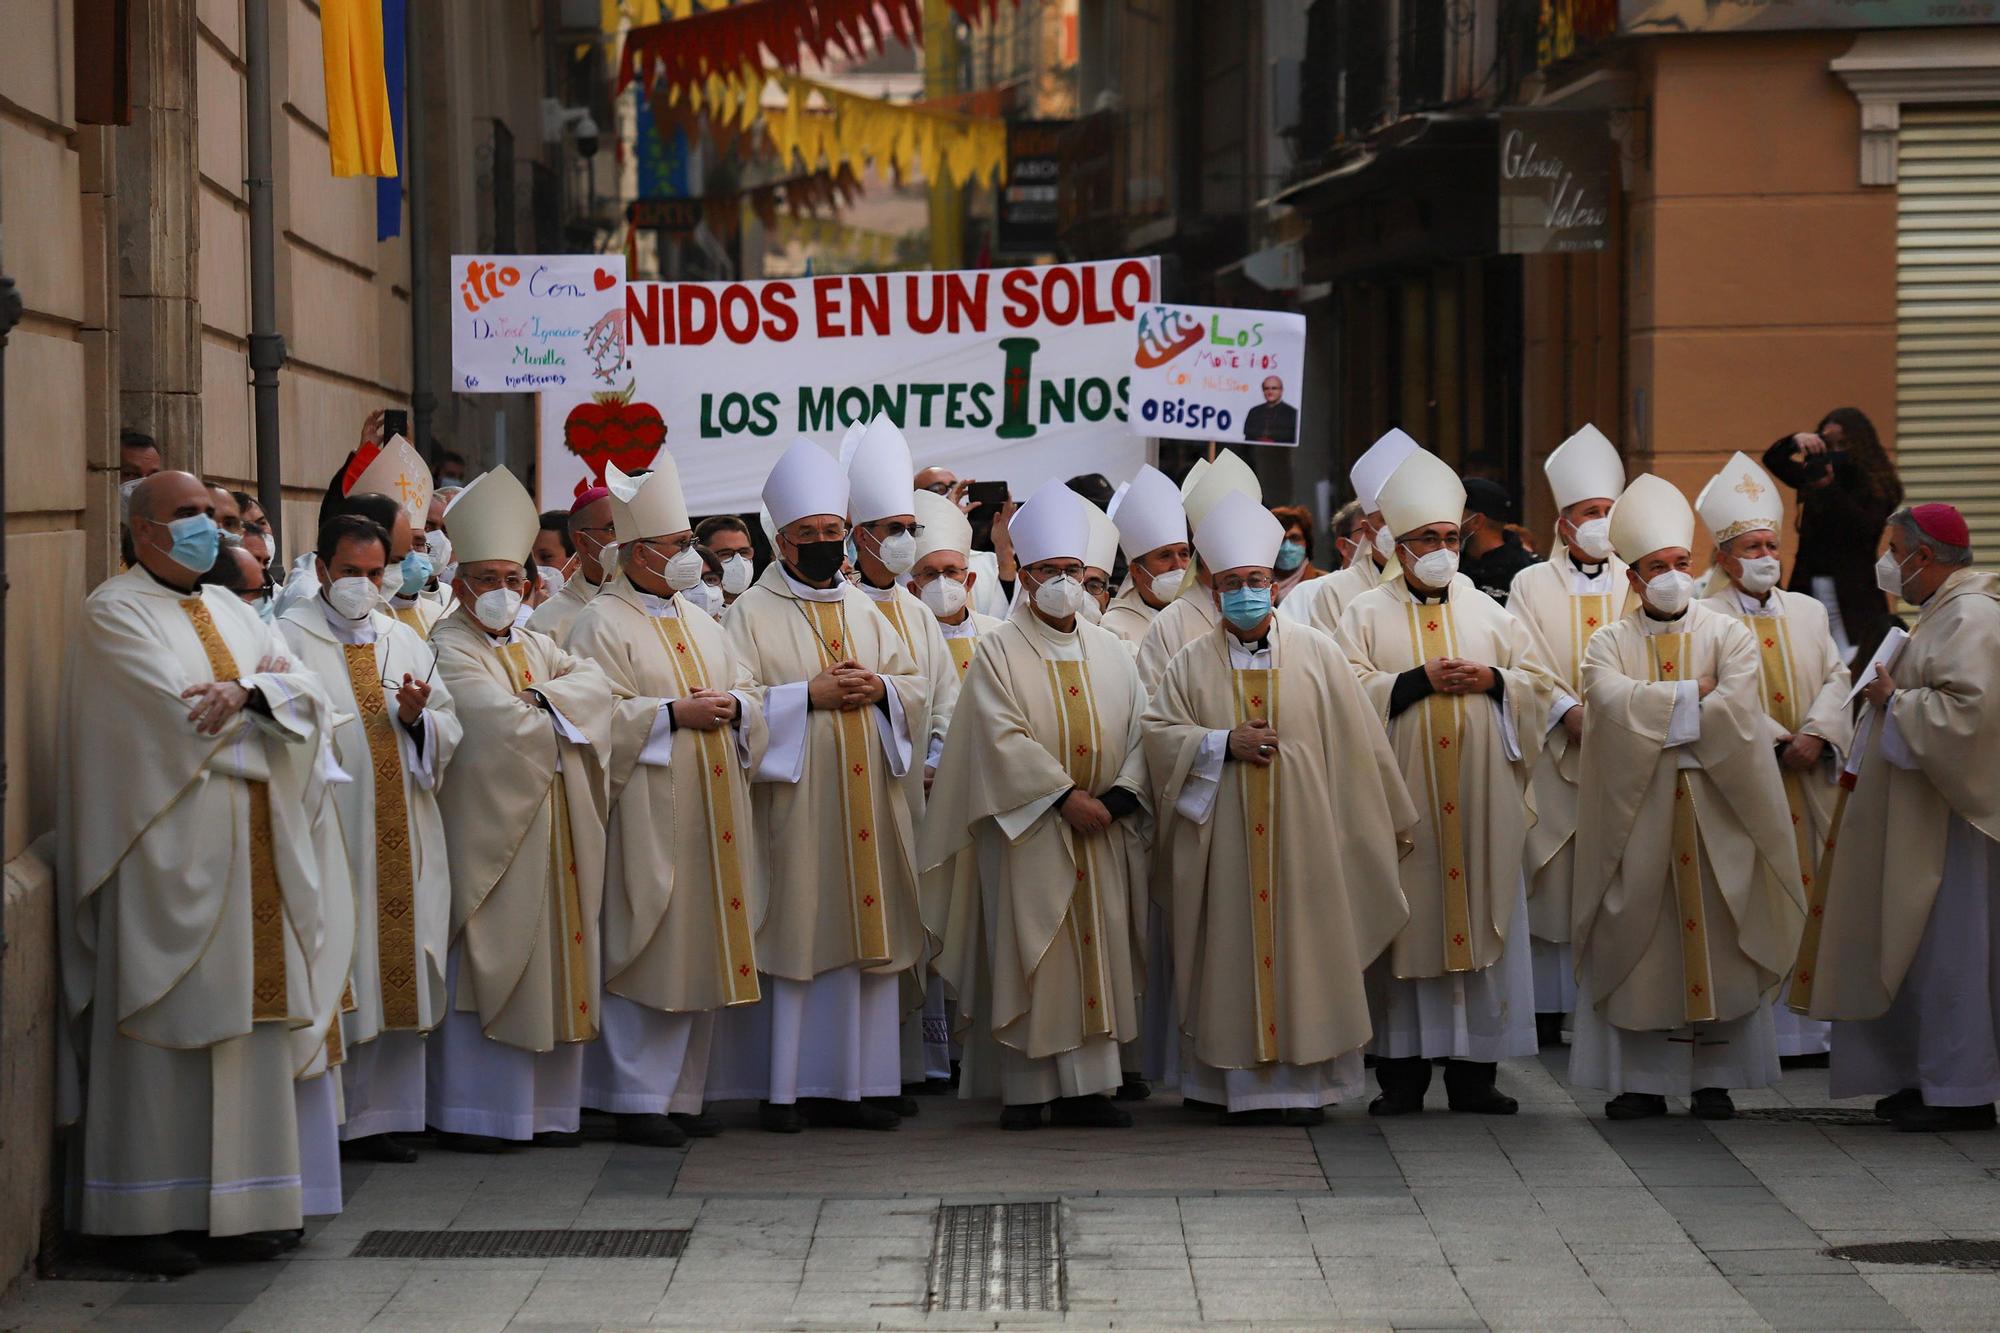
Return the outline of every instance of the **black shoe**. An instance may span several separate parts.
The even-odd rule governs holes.
[[[305,1227],[301,1227],[273,1233],[269,1233],[278,1240],[282,1252],[289,1253],[301,1248],[305,1240]]]
[[[481,1154],[495,1154],[508,1151],[517,1145],[512,1141],[493,1136],[439,1131],[436,1134],[436,1143],[439,1148],[462,1153]]]
[[[283,1252],[283,1245],[274,1233],[262,1232],[220,1237],[201,1236],[195,1243],[195,1253],[202,1263],[209,1264],[266,1262],[276,1260]]]
[[[642,1146],[669,1148],[684,1147],[688,1141],[685,1132],[666,1114],[634,1113],[617,1115],[616,1137],[619,1142]]]
[[[687,1138],[715,1137],[723,1132],[723,1124],[719,1119],[705,1111],[700,1113],[670,1113],[669,1117]]]
[[[1283,1110],[1282,1116],[1284,1125],[1292,1127],[1315,1127],[1323,1124],[1326,1120],[1324,1109],[1320,1107],[1290,1107]]]
[[[1894,1122],[1905,1110],[1923,1105],[1920,1091],[1916,1089],[1905,1089],[1877,1100],[1872,1111],[1877,1119]]]
[[[1446,1061],[1444,1078],[1450,1111],[1461,1113],[1491,1115],[1512,1115],[1518,1112],[1518,1100],[1500,1092],[1495,1085],[1498,1064],[1451,1059]]]
[[[1725,1120],[1734,1118],[1736,1110],[1729,1092],[1721,1088],[1703,1088],[1694,1090],[1691,1100],[1691,1113],[1694,1117],[1706,1120]]]
[[[1939,1107],[1920,1102],[1901,1112],[1892,1123],[1898,1131],[1919,1133],[1992,1131],[1996,1123],[1995,1107],[1991,1104],[1971,1106]]]
[[[919,1115],[920,1107],[913,1097],[906,1095],[870,1097],[861,1099],[864,1104],[882,1108],[901,1118],[913,1118]]]
[[[532,1142],[537,1147],[570,1148],[580,1146],[583,1141],[583,1134],[579,1131],[547,1131],[534,1134]]]
[[[1129,1128],[1135,1123],[1130,1113],[1116,1106],[1110,1098],[1102,1095],[1057,1098],[1050,1106],[1051,1124],[1067,1127],[1110,1128]]]
[[[106,1262],[120,1270],[166,1277],[180,1277],[195,1273],[201,1264],[195,1252],[170,1235],[155,1235],[108,1237],[99,1239],[98,1248]]]
[[[1420,1113],[1424,1111],[1425,1105],[1421,1095],[1413,1098],[1403,1094],[1383,1091],[1369,1103],[1368,1111],[1371,1116],[1386,1117]]]
[[[1150,1098],[1152,1091],[1150,1083],[1138,1075],[1129,1072],[1124,1074],[1122,1083],[1113,1095],[1116,1101],[1143,1101]]]
[[[1230,1127],[1255,1127],[1283,1125],[1283,1112],[1277,1108],[1264,1108],[1260,1109],[1227,1112],[1224,1117],[1224,1123]]]
[[[765,1101],[760,1106],[759,1120],[761,1128],[768,1132],[786,1134],[800,1134],[805,1129],[805,1120],[798,1106],[794,1103],[781,1104]]]
[[[854,1101],[815,1098],[803,1100],[798,1104],[807,1124],[815,1128],[843,1128],[876,1131],[889,1131],[899,1128],[901,1118],[891,1108],[873,1101]]]
[[[418,1155],[416,1149],[386,1133],[340,1141],[340,1153],[341,1159],[396,1164],[415,1163]]]
[[[1665,1116],[1667,1112],[1666,1100],[1663,1095],[1626,1092],[1618,1095],[1605,1104],[1605,1116],[1611,1120],[1626,1121]]]
[[[1043,1126],[1043,1104],[1018,1104],[1004,1106],[1000,1120],[1000,1128],[1004,1131],[1020,1131],[1037,1130]]]
[[[953,1084],[949,1078],[930,1077],[921,1082],[906,1084],[902,1088],[906,1096],[941,1096],[950,1095],[953,1090]]]
[[[1780,1057],[1780,1064],[1782,1069],[1807,1068],[1828,1068],[1830,1064],[1830,1056],[1828,1052],[1811,1052],[1807,1053]]]
[[[1181,1109],[1198,1114],[1218,1114],[1223,1113],[1228,1109],[1224,1105],[1184,1096]]]
[[[1541,1048],[1547,1049],[1565,1044],[1562,1033],[1564,1014],[1559,1012],[1539,1012],[1535,1015],[1538,1044]]]

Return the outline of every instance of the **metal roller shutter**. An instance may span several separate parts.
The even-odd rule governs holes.
[[[1933,108],[1906,106],[1901,111],[1898,160],[1898,467],[1911,502],[1944,501],[1957,505],[1968,518],[1984,568],[2000,563],[2000,106]]]

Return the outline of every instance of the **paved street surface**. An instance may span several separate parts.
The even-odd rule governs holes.
[[[1626,1126],[1605,1123],[1597,1096],[1564,1088],[1558,1052],[1505,1067],[1502,1084],[1524,1101],[1512,1120],[1427,1115],[1383,1123],[1347,1106],[1320,1129],[1218,1129],[1159,1099],[1141,1106],[1135,1132],[999,1133],[989,1109],[933,1099],[895,1135],[816,1131],[789,1140],[748,1129],[749,1108],[731,1107],[732,1132],[680,1154],[597,1143],[486,1158],[427,1151],[416,1166],[350,1169],[348,1207],[285,1264],[209,1270],[174,1283],[26,1283],[0,1305],[0,1329],[429,1330],[696,1328],[1165,1328],[1220,1324],[1284,1327],[1596,1329],[1971,1329],[2000,1327],[2000,1272],[1846,1262],[1823,1254],[1829,1246],[1876,1241],[2000,1237],[2000,1133],[1924,1138],[1873,1125],[1750,1118],[1711,1127],[1684,1116]],[[930,1293],[939,1205],[1059,1200],[1063,1312],[945,1311]],[[679,1259],[433,1260],[348,1258],[373,1229],[692,1228]],[[1791,1072],[1781,1093],[1739,1097],[1741,1107],[1828,1107],[1824,1070]]]

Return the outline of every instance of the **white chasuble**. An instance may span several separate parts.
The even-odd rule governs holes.
[[[1157,687],[1172,660],[1187,644],[1214,631],[1222,620],[1207,588],[1196,588],[1188,591],[1161,610],[1146,630],[1138,645],[1137,662],[1142,684],[1150,695]],[[1195,577],[1191,567],[1186,576],[1191,583]]]
[[[1342,623],[1347,609],[1356,599],[1378,587],[1400,583],[1401,566],[1394,561],[1378,567],[1371,555],[1364,552],[1357,555],[1355,562],[1316,581],[1309,603],[1303,608],[1305,622],[1340,642]]]
[[[1853,785],[1836,820],[1823,875],[1812,891],[1812,907],[1788,999],[1793,1008],[1819,1019],[1864,1020],[1884,1015],[1906,985],[1951,862],[1954,839],[1964,880],[1985,872],[1979,841],[2000,838],[2000,575],[1966,568],[1949,576],[1922,608],[1890,671],[1897,687],[1886,710],[1866,707],[1858,729]],[[1840,1064],[1841,1037],[1835,1038],[1835,1066]]]
[[[746,768],[763,756],[765,737],[762,709],[753,685],[719,626],[681,597],[649,597],[621,575],[607,584],[572,624],[567,649],[598,664],[623,700],[644,702],[645,729],[622,728],[611,759],[612,812],[609,823],[603,901],[604,990],[652,1009],[676,1014],[753,1003],[760,997],[754,930],[752,801]],[[735,691],[742,714],[737,723],[712,731],[668,728],[661,707],[702,689]]]
[[[1362,972],[1389,945],[1410,917],[1397,875],[1398,841],[1419,819],[1385,735],[1341,648],[1318,630],[1273,618],[1261,666],[1235,666],[1233,637],[1220,627],[1193,643],[1167,666],[1144,717],[1145,747],[1154,794],[1156,879],[1171,903],[1179,1020],[1196,1060],[1221,1071],[1317,1065],[1358,1050],[1372,1034]],[[1224,759],[1228,729],[1261,716],[1279,736],[1276,756],[1268,768]]]
[[[429,642],[438,655],[438,674],[452,694],[463,733],[450,780],[437,793],[451,859],[453,951],[463,953],[453,1001],[458,1010],[475,1011],[485,1036],[524,1051],[543,1052],[596,1037],[600,968],[599,928],[607,798],[603,778],[615,727],[614,694],[601,669],[533,631],[513,630],[500,640],[487,633],[463,606],[437,625]]]
[[[1134,654],[1159,612],[1144,600],[1130,575],[1103,612],[1098,626],[1127,643]]]
[[[855,966],[889,976],[917,965],[924,958],[924,929],[919,917],[912,817],[904,781],[912,763],[916,718],[927,717],[928,682],[917,671],[894,628],[859,589],[838,584],[826,601],[796,592],[780,565],[774,564],[727,610],[725,627],[736,655],[760,692],[771,740],[752,781],[753,819],[759,838],[756,950],[759,967],[774,975],[804,982],[830,970]],[[881,704],[845,711],[812,709],[807,698],[807,683],[827,666],[851,659],[880,676],[889,694]]]
[[[1570,941],[1581,747],[1559,723],[1562,715],[1582,701],[1582,665],[1586,646],[1597,631],[1621,618],[1629,608],[1631,595],[1624,564],[1612,556],[1595,568],[1579,568],[1566,544],[1560,543],[1549,560],[1520,571],[1510,588],[1507,609],[1528,628],[1539,657],[1557,677],[1558,691],[1550,712],[1547,735],[1532,772],[1532,790],[1537,818],[1526,839],[1524,868],[1529,878],[1528,909],[1531,933],[1537,941],[1559,944]]]
[[[561,644],[566,643],[572,627],[583,611],[607,584],[593,584],[579,571],[575,577],[566,580],[557,594],[535,609],[528,619],[527,628],[546,635]]]
[[[1404,580],[1376,588],[1351,602],[1342,622],[1344,640],[1378,722],[1387,729],[1401,774],[1418,806],[1413,850],[1400,862],[1400,878],[1411,917],[1382,962],[1390,978],[1419,979],[1485,970],[1498,962],[1516,923],[1513,910],[1521,891],[1522,848],[1535,814],[1528,787],[1556,684],[1521,623],[1462,575],[1454,577],[1443,598],[1419,601]],[[1500,684],[1499,694],[1449,695],[1429,692],[1391,716],[1398,679],[1440,656],[1470,660],[1492,668]]]
[[[388,603],[387,612],[397,621],[410,629],[421,639],[427,639],[432,628],[446,614],[446,610],[440,602],[420,594],[409,598],[395,597]]]
[[[343,979],[350,900],[338,839],[325,839],[327,799],[321,756],[329,710],[316,677],[297,668],[262,672],[263,661],[288,657],[282,638],[232,595],[214,588],[183,595],[133,567],[90,593],[66,671],[58,727],[57,817],[58,903],[64,994],[85,1076],[80,1230],[100,1234],[144,1234],[187,1229],[221,1235],[297,1226],[301,1203],[293,1078],[303,1062],[292,1044],[321,1042]],[[259,697],[213,737],[196,733],[181,691],[214,680],[239,681]]]
[[[1147,839],[1146,786],[1140,724],[1144,700],[1130,652],[1116,636],[1080,620],[1072,634],[1050,628],[1024,605],[984,639],[968,673],[956,722],[945,747],[920,848],[926,866],[946,867],[972,847],[977,871],[961,880],[948,912],[940,971],[956,990],[963,1022],[980,1025],[1000,1045],[1030,1061],[1072,1055],[1089,1045],[1104,1048],[1103,1075],[1095,1080],[1067,1080],[1060,1096],[1109,1092],[1121,1082],[1114,1044],[1136,1038],[1142,971]],[[1101,834],[1079,835],[1057,808],[1073,787],[1097,797],[1121,787],[1141,804]],[[1049,1100],[1006,1092],[1007,1100]]]
[[[1674,621],[1656,621],[1639,608],[1592,638],[1584,660],[1584,703],[1590,719],[1582,750],[1574,928],[1578,989],[1594,1003],[1594,1021],[1631,1032],[1659,1032],[1738,1019],[1758,1009],[1791,965],[1804,916],[1804,892],[1791,816],[1760,698],[1757,643],[1740,623],[1697,602]],[[1698,696],[1702,679],[1715,680],[1713,692]]]

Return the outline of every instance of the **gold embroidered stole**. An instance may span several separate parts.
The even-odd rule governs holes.
[[[1808,908],[1793,972],[1793,979],[1786,998],[1787,1007],[1801,1014],[1809,1013],[1825,908],[1826,888],[1837,841],[1852,786],[1844,780],[1840,786],[1815,873],[1807,879]]]
[[[413,1030],[421,1028],[417,989],[413,858],[401,755],[395,730],[400,721],[387,705],[375,644],[343,644],[348,678],[368,745],[374,784],[374,835],[376,858],[376,927],[384,1030]]]
[[[1787,733],[1796,734],[1803,721],[1803,704],[1793,694],[1792,658],[1786,617],[1766,615],[1747,615],[1740,618],[1756,638],[1759,652],[1761,693],[1764,709]],[[1802,776],[1797,770],[1781,767],[1781,775],[1794,830],[1803,885],[1810,896],[1815,869]]]
[[[1427,788],[1439,855],[1444,965],[1446,973],[1475,970],[1470,913],[1470,885],[1464,846],[1461,763],[1466,712],[1464,696],[1433,693],[1423,701],[1419,715],[1424,743]],[[1455,628],[1448,602],[1423,603],[1412,600],[1408,604],[1408,627],[1419,664],[1440,656],[1458,656]]]
[[[1256,957],[1254,993],[1258,1062],[1278,1060],[1279,1035],[1275,974],[1275,863],[1277,842],[1275,830],[1277,794],[1274,779],[1281,754],[1273,754],[1271,765],[1239,764],[1244,807],[1245,837],[1249,852],[1250,907],[1253,945]],[[1271,668],[1234,670],[1236,723],[1260,719],[1278,728],[1278,671]]]
[[[958,674],[963,677],[968,669],[976,648],[977,640],[976,635],[960,638],[950,638],[945,641]]]
[[[1102,1035],[1112,1032],[1110,1007],[1105,1001],[1106,964],[1104,954],[1101,896],[1096,888],[1092,854],[1101,840],[1078,835],[1070,839],[1076,866],[1076,880],[1067,917],[1076,954],[1082,1006],[1082,1031],[1085,1036]],[[1048,661],[1046,665],[1057,708],[1059,753],[1071,783],[1091,795],[1100,784],[1099,722],[1087,664],[1083,661]]]
[[[589,1041],[598,1034],[586,986],[588,974],[580,887],[577,876],[564,780],[558,773],[551,787],[551,829],[548,873],[556,888],[556,945],[552,958],[554,991],[561,1001],[556,1017],[556,1040],[563,1042]],[[525,642],[495,645],[514,692],[525,691],[535,682]]]
[[[898,598],[892,594],[889,598],[878,601],[870,598],[878,611],[891,623],[906,649],[914,658],[916,650]]]
[[[427,629],[419,609],[415,606],[393,608],[393,614],[395,618],[412,629],[422,638],[427,638]]]
[[[728,774],[735,757],[728,727],[693,732],[700,761],[712,877],[710,895],[715,915],[719,967],[726,991],[725,1005],[754,1003],[761,995],[745,901],[745,877],[735,830],[740,820]],[[710,675],[699,649],[678,618],[648,617],[673,667],[681,698],[710,686]],[[667,770],[671,784],[674,769]]]
[[[249,800],[250,904],[253,959],[252,982],[252,1021],[283,1021],[289,1019],[284,934],[284,915],[274,858],[274,840],[268,783],[245,779]],[[219,682],[237,682],[242,673],[202,597],[181,598],[179,605],[190,620],[207,657],[213,678]]]
[[[848,831],[846,842],[853,946],[859,963],[884,962],[889,958],[886,914],[876,836],[877,825],[872,786],[873,749],[869,732],[874,720],[867,715],[870,707],[833,712],[842,771],[843,809]],[[842,602],[797,601],[811,625],[820,647],[822,669],[844,660],[849,634]]]
[[[1565,673],[1565,685],[1572,695],[1581,696],[1581,667],[1589,641],[1598,629],[1609,622],[1613,597],[1609,594],[1570,594],[1569,601],[1571,616],[1570,654]]]
[[[1681,769],[1676,776],[1671,844],[1671,872],[1679,914],[1684,983],[1684,1013],[1688,1023],[1714,1021],[1715,1013],[1707,929],[1701,889],[1701,847],[1691,770]],[[1686,678],[1686,655],[1691,643],[1690,634],[1682,632],[1650,636],[1652,680],[1678,682]]]

